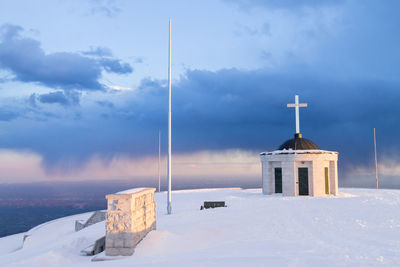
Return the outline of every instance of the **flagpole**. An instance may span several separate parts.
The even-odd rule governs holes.
[[[297,95],[295,95],[295,110],[296,126],[296,134],[299,134],[300,132],[300,128],[299,111],[299,96]]]
[[[378,167],[377,158],[376,143],[376,132],[374,127],[374,147],[375,159],[375,163],[376,179],[376,189],[380,188],[379,187],[378,176]]]
[[[158,192],[160,192],[160,186],[161,182],[160,177],[160,167],[161,159],[160,161],[161,151],[160,153],[161,149],[161,132],[159,129],[158,136]]]
[[[171,180],[172,180],[171,173],[171,19],[169,19],[169,63],[168,76],[169,96],[169,101],[168,122],[168,186],[167,207],[167,214],[171,214],[172,210],[171,201],[171,189],[172,185]]]

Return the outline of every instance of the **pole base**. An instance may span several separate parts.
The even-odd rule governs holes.
[[[169,202],[167,208],[167,213],[170,214],[171,214],[172,210],[171,204]]]

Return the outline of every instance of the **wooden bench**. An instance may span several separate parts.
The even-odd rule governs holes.
[[[228,207],[225,205],[225,201],[205,201],[203,206],[201,206],[200,210],[212,208],[223,207]]]

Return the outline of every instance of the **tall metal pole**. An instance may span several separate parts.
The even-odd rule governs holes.
[[[160,168],[161,158],[160,160],[161,154],[161,132],[159,129],[158,138],[158,192],[160,192],[160,185],[161,183],[160,176],[161,178],[160,173]]]
[[[167,214],[171,214],[172,210],[171,201],[171,179],[172,181],[171,172],[171,19],[169,19],[169,63],[168,76],[169,96],[169,101],[168,122],[168,185]]]
[[[376,177],[376,189],[380,188],[379,187],[378,178],[378,167],[377,158],[376,143],[376,132],[374,127],[374,147],[375,157],[375,161]]]

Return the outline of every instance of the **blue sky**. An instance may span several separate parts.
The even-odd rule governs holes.
[[[95,179],[126,179],[137,176],[152,176],[155,162],[158,130],[166,132],[167,112],[168,18],[172,18],[173,54],[173,150],[176,157],[175,169],[180,175],[197,178],[205,175],[231,177],[236,175],[257,177],[259,173],[258,152],[273,150],[294,134],[294,111],[284,107],[297,95],[310,106],[301,110],[301,128],[303,136],[314,141],[323,149],[340,151],[341,180],[373,175],[373,157],[372,128],[377,128],[381,172],[394,184],[400,175],[399,108],[400,19],[397,13],[400,3],[356,0],[326,1],[229,0],[215,1],[21,1],[0,1],[0,105],[1,182],[20,182],[46,180]],[[358,178],[361,185],[366,179]]]

